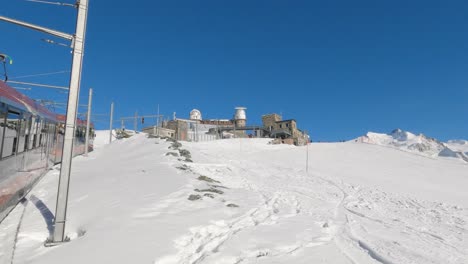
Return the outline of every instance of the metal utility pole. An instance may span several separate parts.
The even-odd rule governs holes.
[[[90,123],[91,116],[92,102],[93,89],[91,88],[90,87],[89,92],[88,106],[87,117],[87,121],[85,141],[85,154],[83,155],[87,156],[88,155],[89,141]]]
[[[157,117],[156,128],[157,126],[156,130],[157,129],[156,133],[154,133],[155,135],[159,136],[160,132],[159,131],[159,124],[160,120],[158,119],[160,118],[159,103],[157,106]]]
[[[130,117],[121,117],[121,125],[123,129],[124,127],[124,120],[133,120],[134,122],[134,126],[135,132],[138,127],[138,120],[141,118],[155,118],[155,116],[158,120],[159,123],[159,118],[163,117],[161,116],[163,115],[145,115],[139,116],[137,111],[134,116]],[[156,131],[156,126],[153,126],[153,132]]]
[[[109,131],[110,129],[109,140],[109,144],[111,144],[112,140],[112,134],[113,120],[114,104],[114,102],[111,103],[110,118],[110,126]]]
[[[73,49],[72,62],[68,97],[65,128],[64,143],[62,150],[62,163],[60,171],[55,218],[55,226],[52,241],[47,245],[54,245],[66,241],[65,236],[65,227],[68,196],[70,178],[71,166],[73,154],[73,144],[76,122],[81,77],[86,28],[88,8],[88,0],[81,0],[75,5],[78,10],[76,25],[76,31],[74,35],[69,34],[47,28],[29,23],[1,16],[0,21],[6,22],[21,26],[71,41]],[[64,89],[64,87],[54,87],[60,89]]]
[[[138,111],[135,112],[134,121],[134,132],[137,133],[137,129],[138,123],[137,124],[138,120],[137,121],[138,117]]]
[[[157,127],[159,127],[159,125],[160,119],[159,121],[160,116],[159,105],[158,103],[157,110]]]
[[[308,135],[308,131],[305,131],[306,144],[306,172],[308,175],[308,171],[309,157],[309,148]]]
[[[76,33],[73,39],[73,56],[70,83],[70,87],[67,106],[65,130],[64,140],[64,144],[62,152],[62,161],[60,173],[55,220],[55,225],[53,237],[53,242],[64,242],[65,227],[67,207],[69,187],[71,169],[73,153],[73,144],[75,129],[80,86],[83,55],[84,49],[85,38],[88,8],[88,0],[81,0],[77,3],[78,13],[76,27]]]

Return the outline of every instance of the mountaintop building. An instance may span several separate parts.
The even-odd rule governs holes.
[[[309,140],[308,135],[297,128],[297,123],[295,119],[282,120],[281,116],[275,113],[262,116],[262,125],[247,125],[246,107],[236,107],[235,112],[232,119],[203,119],[201,110],[193,109],[189,114],[189,119],[176,118],[175,115],[173,120],[163,122],[162,127],[158,128],[154,127],[145,128],[144,132],[160,136],[169,137],[179,140],[188,141],[205,141],[225,138],[242,137],[264,137],[275,138],[271,143],[278,144],[284,144],[305,145]],[[254,132],[248,135],[248,131]]]

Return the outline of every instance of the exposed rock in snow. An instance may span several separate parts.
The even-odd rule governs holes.
[[[449,148],[446,148],[442,150],[439,154],[439,156],[444,157],[445,157],[459,158],[459,155],[454,151]]]

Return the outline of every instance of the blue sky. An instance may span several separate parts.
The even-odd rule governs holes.
[[[389,132],[396,127],[442,139],[468,138],[468,28],[468,1],[399,1],[256,1],[250,0],[228,1],[211,0],[207,1],[103,1],[91,0],[82,86],[82,103],[86,104],[89,86],[95,88],[94,114],[108,114],[110,102],[115,101],[115,118],[133,115],[135,111],[145,115],[155,114],[158,103],[163,114],[170,118],[175,111],[178,117],[188,117],[189,110],[196,108],[201,110],[204,118],[231,118],[236,106],[247,106],[248,124],[258,124],[263,113],[282,112],[284,119],[295,118],[300,128],[310,131],[313,140],[330,141],[355,138],[368,131]],[[41,41],[45,35],[0,22],[0,51],[14,57],[14,64],[9,67],[10,77],[56,71],[69,70],[70,50],[64,47],[51,45]],[[14,0],[2,2],[1,14],[69,32],[74,31],[75,9]],[[67,95],[51,90],[36,88],[25,93],[34,98],[42,98],[65,102]],[[20,80],[62,85],[68,85],[68,73],[24,79]],[[96,116],[95,122],[98,128],[106,128],[106,116]]]

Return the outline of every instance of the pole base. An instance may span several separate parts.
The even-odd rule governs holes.
[[[60,245],[71,241],[69,237],[64,237],[66,238],[62,241],[53,241],[53,239],[52,238],[48,238],[44,243],[44,246],[47,247],[52,247]]]

